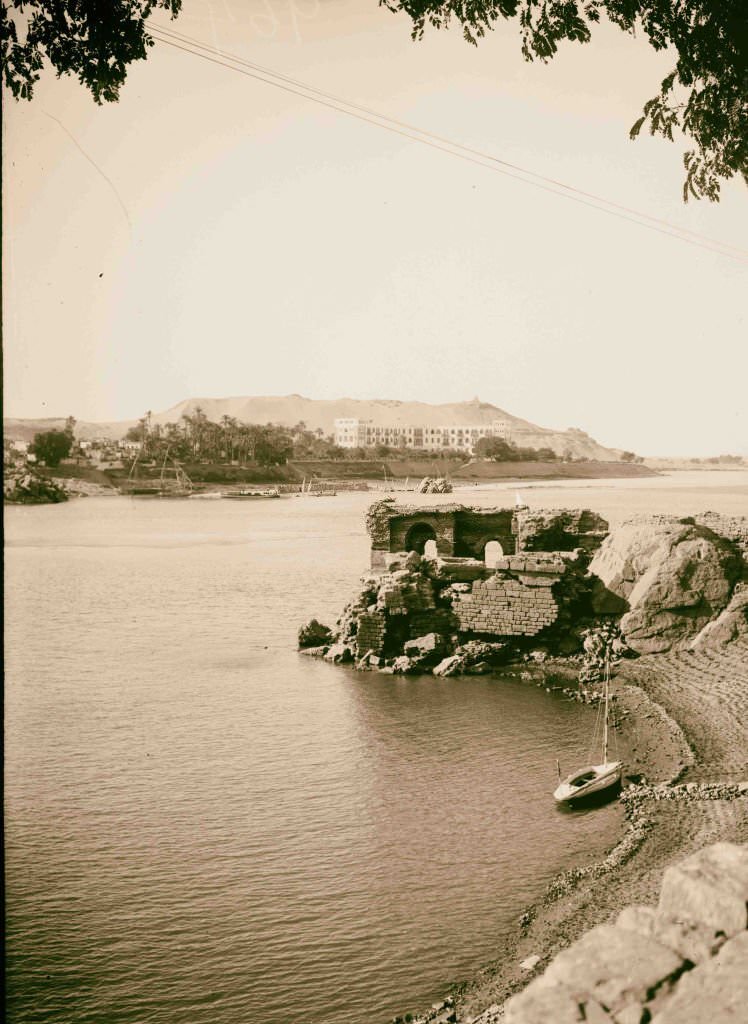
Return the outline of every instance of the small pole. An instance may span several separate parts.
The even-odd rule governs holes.
[[[605,712],[603,738],[603,764],[607,764],[608,732],[608,716],[609,694],[609,681],[610,653],[608,648],[606,648],[605,673]]]

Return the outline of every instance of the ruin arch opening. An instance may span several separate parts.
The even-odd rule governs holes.
[[[436,544],[436,534],[434,529],[428,523],[417,523],[407,532],[405,543],[405,551],[416,551],[419,555],[424,555],[427,542],[432,541]]]
[[[496,568],[498,562],[504,555],[504,550],[500,542],[494,538],[485,543],[483,554],[483,559],[487,568]]]

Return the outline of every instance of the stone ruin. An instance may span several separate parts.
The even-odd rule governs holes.
[[[483,508],[453,504],[438,506],[399,506],[390,498],[371,505],[366,520],[371,542],[371,571],[363,580],[363,588],[338,621],[326,649],[312,649],[332,661],[353,661],[360,668],[378,668],[395,672],[432,671],[438,675],[488,671],[524,645],[540,642],[572,652],[580,643],[566,636],[571,625],[585,618],[591,590],[586,578],[590,558],[608,533],[608,523],[589,510],[530,511],[526,508]]]
[[[484,508],[459,504],[401,505],[390,498],[371,504],[365,520],[371,543],[371,570],[331,631],[318,626],[300,646],[308,653],[387,672],[432,672],[436,675],[489,672],[495,665],[528,653],[569,655],[580,651],[584,630],[610,621],[619,623],[626,643],[636,653],[664,652],[672,647],[720,644],[748,635],[748,519],[707,513],[694,517],[653,516],[632,520],[610,533],[608,523],[594,511],[579,509]]]
[[[371,538],[371,569],[377,571],[386,568],[388,554],[414,551],[423,555],[428,544],[433,541],[435,553],[442,557],[484,560],[486,545],[497,541],[503,553],[569,551],[579,548],[589,552],[596,550],[608,533],[608,522],[590,510],[531,510],[526,506],[510,508],[488,508],[455,504],[445,504],[437,506],[416,506],[398,505],[390,498],[374,503],[369,509],[366,519],[367,530]]]

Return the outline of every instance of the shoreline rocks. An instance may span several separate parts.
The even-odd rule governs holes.
[[[601,580],[607,591],[626,602],[627,609],[621,617],[620,626],[627,643],[639,654],[660,653],[693,641],[731,605],[735,587],[746,574],[746,565],[741,547],[735,538],[739,535],[738,522],[730,520],[722,534],[718,533],[719,517],[702,517],[703,522],[673,517],[657,516],[630,520],[609,535],[591,560],[590,571]],[[745,605],[738,602],[722,623],[714,628],[713,636],[737,636],[741,619],[745,621]],[[702,642],[707,642],[710,635],[707,631]]]
[[[538,1024],[584,1020],[615,1024],[698,1024],[708,1019],[714,1024],[736,1020],[735,1011],[744,1012],[748,995],[748,846],[721,842],[698,851],[665,869],[657,907],[631,906],[622,909],[614,924],[598,925],[555,956],[544,972],[504,1005],[504,1024]],[[474,1023],[499,1019],[487,1013],[478,1017]]]
[[[60,503],[68,500],[69,494],[62,484],[47,477],[27,465],[21,468],[7,469],[4,479],[4,501],[9,504],[22,504],[26,505]]]

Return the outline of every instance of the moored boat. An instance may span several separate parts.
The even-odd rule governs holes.
[[[602,750],[602,762],[595,765],[588,765],[576,771],[560,781],[553,795],[556,802],[571,804],[579,802],[586,798],[614,789],[620,784],[624,765],[620,760],[608,761],[608,739],[610,660],[609,652],[606,652],[605,667],[604,702],[604,716]]]
[[[569,776],[561,782],[554,792],[554,799],[560,803],[572,803],[614,787],[620,783],[622,772],[622,761],[606,762],[600,764],[586,767]]]
[[[245,489],[221,492],[221,497],[232,499],[253,499],[280,498],[281,494],[278,488],[263,488],[261,489]]]

